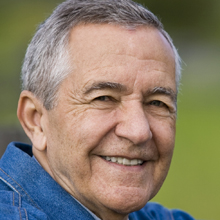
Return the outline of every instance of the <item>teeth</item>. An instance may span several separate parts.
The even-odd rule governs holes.
[[[131,165],[135,165],[139,163],[137,162],[140,160],[134,159],[132,160],[131,161]]]
[[[130,162],[128,159],[124,158],[123,161],[123,165],[130,165],[131,160]]]
[[[118,158],[117,162],[120,164],[123,164],[123,158],[119,157]]]
[[[142,165],[144,161],[139,159],[134,159],[130,160],[126,158],[118,157],[110,157],[106,156],[108,157],[103,157],[105,160],[110,161],[114,163],[116,163],[127,166],[131,166]]]
[[[106,160],[111,161],[111,158],[110,157],[106,157]]]
[[[117,162],[117,158],[116,157],[112,157],[110,158],[112,162]]]

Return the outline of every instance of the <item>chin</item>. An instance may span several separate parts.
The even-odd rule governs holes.
[[[124,193],[120,191],[115,193],[113,196],[113,194],[110,196],[112,197],[107,199],[106,204],[108,204],[109,209],[114,210],[114,212],[116,212],[122,214],[128,214],[135,211],[139,210],[144,207],[149,200],[150,198],[146,192],[144,193],[139,190],[137,190],[133,192],[128,192],[130,191],[129,189]]]
[[[117,213],[124,215],[126,215],[138,210],[139,210],[145,206],[148,201],[140,201],[132,200],[134,201],[125,202],[125,200],[122,204],[122,202],[118,203],[115,203],[111,208],[110,206],[111,210],[112,210]]]

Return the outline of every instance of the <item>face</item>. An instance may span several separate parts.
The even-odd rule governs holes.
[[[141,27],[129,30],[122,27],[110,25],[96,25],[93,24],[75,27],[71,33],[69,47],[73,71],[63,82],[59,90],[57,106],[44,114],[45,123],[44,132],[47,140],[46,159],[46,169],[61,186],[97,215],[103,219],[107,216],[115,216],[111,219],[117,219],[116,216],[125,216],[129,213],[142,207],[158,192],[167,174],[173,153],[175,134],[176,98],[175,69],[174,55],[170,46],[158,30],[148,27]]]

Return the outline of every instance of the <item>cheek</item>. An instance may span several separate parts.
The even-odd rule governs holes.
[[[173,150],[175,142],[175,134],[176,132],[175,119],[169,117],[165,118],[161,118],[163,117],[159,118],[153,118],[149,119],[150,126],[153,136],[155,142],[158,150],[161,154],[171,153]]]
[[[101,110],[87,109],[88,110],[71,112],[64,114],[61,114],[66,116],[64,117],[55,116],[56,120],[51,120],[48,138],[48,144],[49,156],[55,158],[55,161],[59,161],[61,165],[64,164],[69,165],[71,169],[77,169],[78,164],[86,163],[88,164],[92,161],[89,161],[91,152],[99,146],[102,141],[112,129],[115,125],[114,124],[114,112],[109,112]]]
[[[173,153],[173,151],[175,143],[175,123],[174,121],[170,122],[161,120],[151,126],[151,130],[153,134],[153,140],[156,146],[158,153],[159,157],[155,164],[154,179],[155,187],[152,198],[156,195],[163,183],[166,177],[169,170],[170,165]]]
[[[114,128],[116,124],[114,115],[116,115],[114,111],[108,112],[110,111],[105,110],[89,109],[83,114],[79,116],[73,116],[79,119],[78,120],[72,123],[74,127],[75,128],[71,127],[72,132],[74,135],[75,140],[73,141],[78,141],[78,146],[82,146],[83,145],[92,148],[89,150],[91,150],[96,147],[109,132]],[[73,138],[73,134],[71,137]]]

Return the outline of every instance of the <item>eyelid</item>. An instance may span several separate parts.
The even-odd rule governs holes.
[[[169,108],[167,104],[160,100],[153,100],[148,103],[152,104],[154,102],[159,102],[159,104],[161,104],[166,107]],[[156,105],[154,105],[160,107],[162,106]]]
[[[94,100],[106,102],[105,101],[107,102],[108,101],[115,101],[113,102],[117,101],[114,97],[107,95],[101,95],[96,97],[95,96]],[[100,100],[103,98],[107,98],[109,100]]]
[[[163,100],[155,97],[151,99],[146,101],[146,102],[143,103],[146,105],[146,106],[153,102],[153,101],[157,101],[162,103],[164,105],[162,106],[150,105],[153,106],[160,108],[166,107],[171,113],[175,113],[176,111],[176,107],[175,103],[169,101]]]
[[[170,106],[175,106],[175,101],[172,99],[173,98],[167,95],[161,94],[152,94],[151,96],[147,97],[146,98],[145,103],[151,102],[154,101],[159,101],[164,103],[165,105]]]
[[[101,96],[99,96],[93,99],[96,100],[105,101],[100,99],[105,98],[111,99],[110,98],[110,97],[105,95]]]

